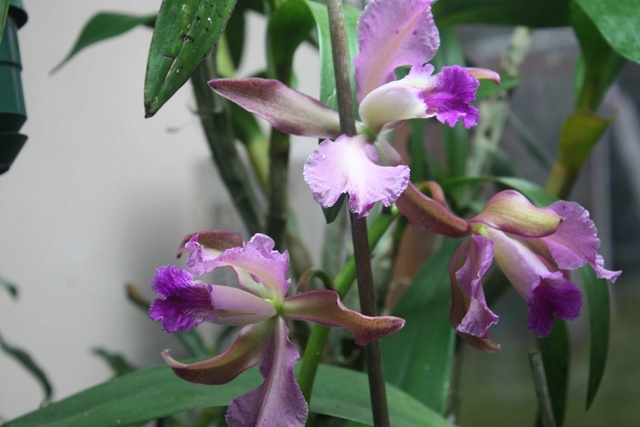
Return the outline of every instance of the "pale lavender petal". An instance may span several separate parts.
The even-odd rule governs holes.
[[[528,302],[529,313],[528,326],[530,331],[541,337],[545,337],[550,334],[553,326],[553,316],[567,320],[575,320],[579,315],[582,302],[582,293],[575,284],[565,279],[561,272],[555,272],[541,279],[540,284],[533,289],[531,296]]]
[[[229,427],[246,427],[250,426],[263,427],[300,427],[304,426],[308,413],[308,408],[294,376],[293,367],[299,358],[298,351],[288,338],[288,329],[283,319],[277,318],[272,340],[269,346],[269,352],[261,364],[260,369],[265,380],[258,388],[235,399],[227,410],[226,419]]]
[[[446,124],[452,127],[461,119],[466,129],[478,124],[479,113],[478,109],[468,104],[474,101],[479,82],[475,77],[467,72],[465,68],[458,66],[448,66],[442,68],[441,72],[434,76],[431,83],[431,87],[425,89],[422,93],[423,100],[426,105],[426,112],[428,117],[435,116],[441,123]]]
[[[376,0],[371,2],[361,14],[358,25],[358,39],[360,51],[355,60],[355,74],[358,100],[362,100],[369,92],[382,85],[395,79],[394,71],[397,67],[405,65],[421,65],[431,60],[439,47],[439,35],[433,19],[430,7],[434,0]]]
[[[554,260],[560,269],[567,270],[573,270],[587,263],[591,265],[599,278],[605,278],[613,282],[619,277],[622,271],[611,271],[604,268],[604,261],[597,253],[600,243],[595,225],[589,217],[589,212],[577,203],[564,201],[558,201],[548,207],[562,217],[563,221],[554,234],[543,239],[548,246]]]
[[[377,165],[378,156],[376,148],[361,135],[353,137],[342,135],[336,141],[326,140],[319,145],[309,158],[304,167],[304,178],[311,189],[315,200],[324,207],[329,207],[335,204],[339,197],[344,193],[349,193],[349,210],[361,217],[366,216],[377,201],[381,201],[386,206],[393,204],[406,187],[409,181],[409,168],[405,166],[386,167]]]
[[[373,317],[365,316],[358,312],[346,308],[342,303],[339,296],[336,292],[328,290],[317,290],[303,293],[286,298],[282,306],[282,316],[287,319],[309,321],[332,327],[340,327],[348,329],[354,334],[356,344],[365,345],[370,342],[395,333],[404,326],[405,320],[392,316],[381,316]]]
[[[454,214],[445,206],[421,193],[413,184],[410,183],[406,189],[396,201],[396,205],[402,214],[408,220],[410,224],[419,229],[455,238],[462,237],[468,235],[471,229],[467,222]]]
[[[493,342],[488,332],[489,328],[498,322],[498,317],[491,311],[487,305],[482,285],[482,278],[492,263],[493,257],[493,242],[484,236],[473,235],[459,247],[453,257],[449,268],[452,290],[452,304],[450,319],[458,334],[467,342],[483,351],[496,351],[500,346]]]
[[[297,135],[321,138],[334,138],[341,134],[338,113],[313,98],[294,90],[277,80],[253,78],[245,79],[217,79],[209,81],[209,86],[217,93],[230,100],[247,110],[265,119],[274,127],[282,132]]]
[[[276,310],[272,303],[253,294],[245,290],[228,286],[211,285],[210,292],[210,296],[211,304],[214,308],[216,319],[212,321],[218,324],[241,326],[262,321],[270,318],[276,315]]]
[[[273,249],[276,243],[268,236],[258,233],[252,237],[245,247],[239,247],[228,249],[216,258],[212,263],[214,267],[228,266],[240,273],[245,272],[251,275],[251,279],[243,280],[243,274],[238,274],[241,287],[263,298],[270,298],[276,300],[281,300],[289,289],[290,281],[286,276],[289,260],[288,252],[281,253]]]
[[[187,271],[173,266],[164,266],[159,268],[151,283],[152,289],[164,299],[154,299],[149,310],[149,317],[155,321],[160,321],[164,330],[168,332],[189,331],[205,321],[215,321],[216,317],[210,295],[211,285],[193,280],[193,276]]]
[[[524,196],[518,192],[511,190],[505,190],[493,196],[486,204],[481,213],[472,219],[470,223],[483,223],[495,229],[525,237],[541,237],[550,235],[556,231],[560,224],[562,217],[550,208],[539,208],[535,206]]]
[[[229,349],[216,357],[204,361],[188,364],[183,364],[170,357],[170,350],[163,351],[163,357],[172,370],[180,377],[190,382],[209,385],[224,384],[232,380],[246,370],[254,366],[264,359],[268,351],[276,319],[272,321],[267,321],[247,326],[242,329]]]

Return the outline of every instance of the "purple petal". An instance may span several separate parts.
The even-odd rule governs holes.
[[[378,158],[376,147],[367,142],[366,138],[361,135],[353,137],[342,135],[336,141],[326,140],[319,145],[309,158],[304,167],[304,178],[311,189],[315,200],[324,207],[329,207],[335,204],[342,193],[349,193],[349,210],[357,214],[361,217],[366,216],[377,201],[381,201],[386,206],[393,204],[406,187],[409,181],[409,168],[405,165],[390,167],[376,165]]]
[[[189,331],[205,321],[216,321],[216,316],[211,301],[211,285],[193,280],[193,276],[187,271],[173,266],[165,266],[158,269],[156,275],[152,281],[151,285],[154,291],[165,299],[154,299],[149,310],[149,317],[155,321],[160,320],[164,330],[168,332]]]
[[[308,408],[294,376],[293,367],[299,358],[298,351],[288,338],[288,329],[283,319],[278,318],[270,345],[268,353],[260,367],[261,372],[265,380],[258,388],[235,399],[227,410],[226,419],[229,427],[245,427],[249,426],[264,427],[300,427],[304,426],[308,412]]]
[[[356,343],[363,346],[372,341],[380,339],[396,332],[404,326],[405,320],[392,316],[384,316],[370,317],[344,307],[337,292],[326,290],[317,290],[303,293],[286,298],[282,307],[282,315],[287,319],[309,321],[332,327],[340,327],[348,329],[354,334]]]
[[[547,236],[555,232],[558,228],[562,219],[556,212],[549,208],[539,208],[535,206],[523,195],[513,190],[505,190],[492,197],[486,204],[482,212],[470,221],[472,223],[483,223],[495,229],[525,237],[540,237]]]
[[[579,315],[582,302],[582,294],[576,285],[564,278],[561,272],[555,272],[541,279],[540,284],[533,289],[530,299],[528,302],[529,314],[528,325],[529,329],[539,337],[545,337],[549,335],[552,329],[554,316],[566,320],[575,320]]]
[[[460,336],[471,345],[483,351],[494,351],[499,349],[499,345],[492,341],[488,332],[489,328],[498,322],[498,317],[487,307],[482,285],[482,278],[492,263],[493,255],[493,241],[483,236],[473,235],[459,247],[453,257],[449,268],[452,290],[452,306],[450,316],[451,322]]]
[[[189,234],[183,240],[181,244],[181,248],[178,252],[178,258],[184,252],[189,252],[189,257],[187,265],[192,272],[196,275],[201,275],[210,272],[213,268],[210,264],[212,260],[225,250],[234,247],[240,247],[244,245],[244,241],[240,235],[231,231],[221,230],[208,230]]]
[[[429,87],[422,92],[422,98],[427,107],[426,112],[428,117],[434,116],[442,123],[453,127],[458,120],[462,120],[465,128],[477,125],[479,114],[478,109],[468,104],[474,101],[479,82],[474,76],[467,72],[465,68],[458,66],[447,66],[442,68],[442,71],[434,76]],[[426,70],[417,70],[416,73],[425,73]]]
[[[253,78],[245,79],[217,79],[209,81],[209,85],[215,92],[268,121],[274,127],[282,132],[297,135],[324,138],[334,138],[341,134],[338,113],[313,98],[292,89],[276,80]]]
[[[605,278],[613,282],[619,277],[622,271],[612,271],[604,269],[604,260],[597,253],[600,243],[595,225],[590,219],[588,211],[577,203],[564,201],[558,201],[548,207],[564,219],[554,234],[543,239],[548,246],[554,260],[560,269],[567,270],[573,270],[587,263],[591,265],[599,278]]]
[[[163,356],[166,362],[178,376],[190,382],[209,385],[224,384],[232,380],[246,370],[259,363],[266,356],[272,336],[275,320],[247,326],[242,329],[229,349],[216,357],[204,361],[188,364],[183,364],[171,358],[169,349],[163,352]]]
[[[430,9],[433,0],[375,0],[370,3],[360,16],[358,27],[358,39],[360,51],[355,60],[355,76],[358,100],[362,100],[369,92],[382,85],[395,79],[394,71],[397,67],[405,65],[421,65],[431,60],[439,46],[439,36]]]
[[[407,188],[397,200],[396,205],[400,211],[415,228],[455,238],[466,236],[470,231],[470,227],[466,221],[456,216],[445,206],[421,193],[414,185],[410,183]]]
[[[230,266],[238,275],[242,287],[260,297],[281,300],[289,289],[290,281],[286,277],[289,261],[288,252],[280,253],[274,249],[275,245],[274,241],[268,236],[258,233],[252,237],[245,247],[239,247],[228,249],[216,258],[211,264],[215,267]],[[250,273],[248,277],[241,273]]]

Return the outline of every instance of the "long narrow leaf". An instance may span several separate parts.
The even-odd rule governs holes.
[[[552,333],[546,338],[542,339],[538,339],[538,346],[542,356],[553,412],[557,427],[562,427],[566,411],[567,395],[569,378],[570,358],[570,351],[568,330],[566,321],[555,318]],[[541,425],[539,420],[538,425]]]
[[[153,26],[156,18],[156,14],[140,16],[120,13],[106,12],[102,12],[95,15],[86,23],[71,50],[61,62],[50,71],[54,73],[82,50],[92,45],[121,35],[141,25],[148,26]]]
[[[455,333],[449,321],[450,299],[451,294],[448,273],[449,261],[460,241],[447,239],[441,248],[428,262],[416,276],[409,288],[401,298],[392,314],[403,318],[407,321],[405,327],[400,331],[382,341],[382,347],[387,381],[399,387],[438,413],[443,414],[447,407],[447,403],[455,338]]]
[[[486,24],[517,25],[533,27],[556,27],[569,25],[569,0],[539,0],[535,1],[527,0],[448,0],[436,2],[433,7],[433,11],[436,22],[439,26],[444,25],[471,24]],[[608,0],[600,0],[604,3]]]
[[[256,387],[261,380],[257,369],[251,369],[227,385],[209,386],[190,383],[179,379],[167,366],[157,366],[117,378],[4,424],[7,427],[61,427],[76,426],[109,427],[142,423],[192,409],[204,407],[226,406],[236,397]],[[332,366],[320,366],[319,375],[312,402],[311,411],[330,416],[371,424],[370,405],[367,390],[368,381],[365,374]],[[392,425],[407,427],[453,427],[446,420],[391,385],[388,389],[388,399],[391,412]]]
[[[144,101],[146,117],[152,117],[189,78],[217,43],[232,13],[236,0],[164,0],[157,18],[148,57],[144,91]]]
[[[580,273],[583,283],[589,315],[590,346],[589,375],[586,404],[586,408],[589,409],[597,393],[604,374],[608,354],[610,322],[610,309],[608,285],[606,279],[597,279],[593,271],[590,267],[586,266],[580,269]]]

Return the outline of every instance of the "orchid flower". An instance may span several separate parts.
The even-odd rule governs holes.
[[[204,322],[226,325],[244,326],[229,349],[212,359],[189,364],[180,363],[171,357],[168,349],[163,352],[164,359],[178,376],[188,381],[203,384],[223,384],[229,382],[246,370],[260,363],[260,371],[265,380],[258,388],[236,398],[227,409],[226,420],[230,427],[263,426],[303,426],[308,413],[308,408],[294,376],[293,367],[299,358],[298,351],[288,337],[288,330],[285,320],[305,320],[329,326],[347,328],[354,333],[356,344],[363,345],[395,332],[404,326],[404,320],[390,316],[368,317],[344,307],[337,293],[329,290],[317,290],[286,297],[290,282],[286,277],[289,260],[288,253],[275,252],[273,239],[257,233],[246,245],[238,234],[224,231],[209,231],[186,236],[182,252],[189,252],[188,269],[166,266],[159,268],[151,284],[154,290],[161,298],[154,300],[149,311],[150,318],[160,322],[166,332],[189,331]],[[239,287],[210,284],[195,279],[193,275],[202,275],[221,267],[230,267],[237,277]]]
[[[621,272],[605,270],[603,258],[597,253],[600,244],[594,223],[590,220],[588,211],[575,202],[559,201],[544,208],[536,207],[518,192],[511,190],[502,191],[490,199],[481,213],[467,222],[462,220],[446,209],[443,198],[430,199],[411,185],[397,202],[397,206],[410,223],[418,228],[453,237],[470,236],[461,245],[452,258],[449,269],[452,289],[451,322],[460,336],[475,347],[488,351],[499,350],[499,345],[492,340],[488,332],[489,328],[498,322],[498,318],[487,305],[482,285],[482,278],[492,264],[494,259],[509,281],[527,304],[529,312],[528,329],[540,337],[548,336],[551,331],[554,317],[571,321],[579,316],[583,294],[570,279],[570,271],[588,263],[594,268],[597,277],[615,281]]]
[[[357,33],[360,51],[355,59],[355,77],[361,122],[357,124],[358,136],[340,135],[339,115],[329,107],[310,97],[294,90],[276,80],[254,78],[242,79],[215,79],[208,83],[215,92],[263,118],[280,131],[296,135],[325,138],[308,159],[304,168],[304,177],[311,189],[315,200],[324,207],[332,206],[343,193],[350,194],[349,209],[360,217],[366,216],[376,202],[381,201],[386,206],[393,204],[409,184],[409,168],[402,164],[400,156],[391,146],[378,136],[397,127],[409,119],[434,117],[441,122],[453,127],[459,120],[468,128],[477,124],[478,110],[469,104],[474,100],[479,78],[487,78],[499,82],[499,75],[488,70],[455,66],[443,67],[440,73],[433,75],[434,67],[428,63],[434,56],[439,46],[439,34],[432,17],[431,6],[434,0],[373,0],[365,9],[359,19]],[[395,69],[402,66],[411,66],[408,76],[395,81]]]

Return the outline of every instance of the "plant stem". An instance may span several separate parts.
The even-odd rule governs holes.
[[[277,250],[283,250],[285,229],[286,229],[287,215],[288,173],[290,145],[290,139],[289,135],[272,128],[269,149],[269,200],[267,216],[266,234],[270,236],[275,242]]]
[[[556,427],[556,424],[550,398],[542,357],[538,351],[534,353],[529,353],[529,359],[534,379],[539,410],[543,427]]]

